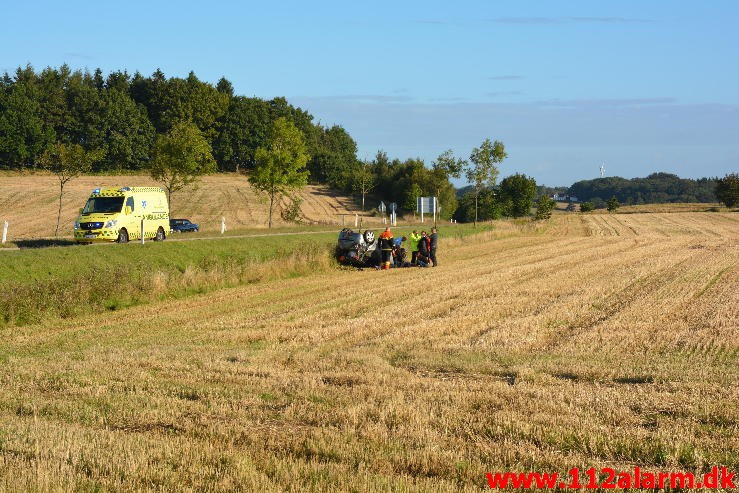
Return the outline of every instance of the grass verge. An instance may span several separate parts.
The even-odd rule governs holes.
[[[336,232],[323,229],[309,234],[283,234],[279,235],[181,241],[150,242],[142,245],[136,243],[86,246],[58,243],[41,243],[17,252],[6,252],[0,267],[0,281],[5,287],[0,293],[0,326],[23,325],[56,318],[67,318],[96,311],[112,311],[156,300],[181,297],[223,288],[281,278],[302,276],[314,272],[337,268],[332,256]],[[490,229],[486,227],[459,226],[447,229],[447,238],[452,240]],[[405,229],[399,228],[396,234],[406,234]]]

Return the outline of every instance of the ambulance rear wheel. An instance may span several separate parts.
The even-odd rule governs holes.
[[[124,228],[119,231],[119,233],[118,237],[116,241],[119,243],[128,243],[129,239],[128,231]]]
[[[154,241],[164,241],[166,237],[165,234],[165,233],[162,227],[159,227],[157,231],[155,236]]]

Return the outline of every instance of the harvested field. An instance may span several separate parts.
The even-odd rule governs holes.
[[[0,490],[323,491],[479,491],[486,488],[486,471],[567,471],[574,467],[703,472],[721,464],[739,472],[739,219],[733,213],[622,214],[618,215],[558,215],[549,224],[499,223],[496,231],[460,239],[442,237],[438,269],[395,269],[389,272],[339,270],[231,289],[45,325],[26,326],[3,331],[0,355]]]
[[[232,173],[220,173],[204,177],[197,187],[173,195],[171,210],[172,217],[186,217],[199,224],[204,231],[217,231],[220,227],[221,217],[225,217],[230,230],[267,227],[268,213],[268,200],[254,192],[244,175]],[[52,237],[55,229],[58,206],[59,183],[55,176],[40,174],[22,175],[15,173],[0,174],[0,222],[9,220],[11,239],[24,239]],[[97,187],[116,186],[160,186],[147,175],[129,175],[111,176],[95,175],[80,177],[66,184],[62,204],[60,235],[71,236],[72,225],[91,191]],[[339,195],[324,186],[308,186],[297,196],[302,199],[301,218],[304,222],[316,224],[341,224],[341,214],[354,215],[357,209],[349,198]],[[288,205],[284,203],[274,211],[274,221],[278,226],[287,224],[280,218],[281,207]],[[375,220],[365,216],[364,222]]]

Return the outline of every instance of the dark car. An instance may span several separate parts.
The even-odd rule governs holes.
[[[169,219],[170,227],[171,231],[176,232],[198,232],[199,228],[198,224],[193,223],[187,219]]]

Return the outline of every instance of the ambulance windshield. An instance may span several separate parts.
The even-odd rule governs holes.
[[[124,197],[94,197],[89,198],[81,214],[101,213],[106,214],[122,212]]]

